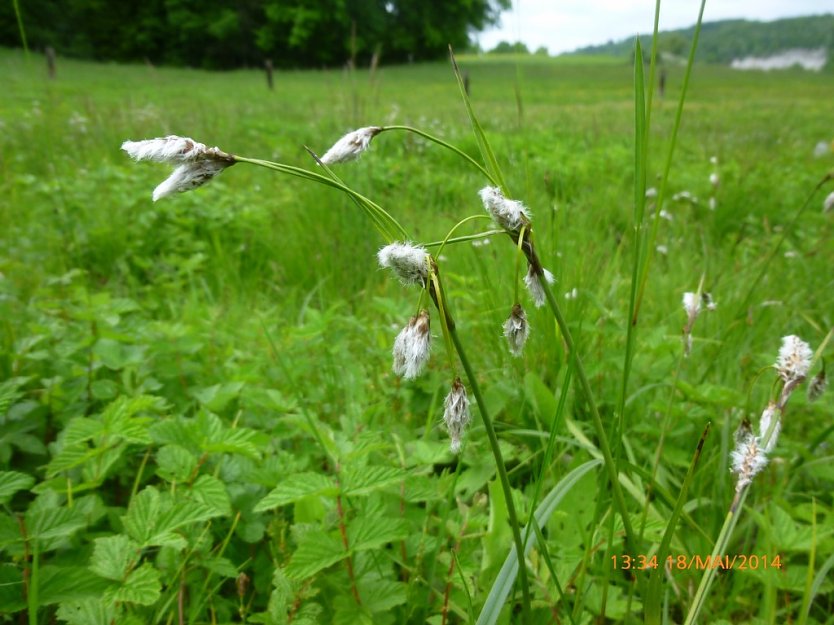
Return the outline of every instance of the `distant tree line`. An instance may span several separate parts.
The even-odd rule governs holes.
[[[459,49],[469,46],[471,34],[495,22],[501,10],[509,7],[509,0],[47,0],[19,0],[23,24],[29,46],[36,49],[51,46],[61,55],[102,60],[135,61],[209,68],[228,68],[259,65],[268,57],[279,67],[336,66],[352,60],[365,63],[377,52],[388,62],[431,59],[445,55],[448,43]],[[0,46],[22,46],[13,1],[1,0],[0,5]]]
[[[729,63],[734,59],[752,56],[768,56],[787,49],[798,48],[815,49],[823,47],[829,51],[829,64],[834,54],[834,14],[794,18],[789,18],[768,22],[741,20],[725,20],[703,24],[698,44],[697,60],[715,63]],[[687,56],[694,32],[694,26],[684,29],[662,32],[659,37],[659,50],[679,56]],[[576,53],[591,54],[603,54],[626,57],[630,57],[634,48],[634,38],[580,49]],[[646,51],[651,47],[651,35],[641,36],[641,43]]]

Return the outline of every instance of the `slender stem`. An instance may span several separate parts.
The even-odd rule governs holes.
[[[390,126],[382,126],[380,133],[389,130],[401,130],[411,132],[427,139],[437,144],[450,150],[464,159],[481,173],[495,186],[500,186],[499,182],[480,164],[467,154],[455,146],[435,136],[413,127],[402,125],[394,125]]]
[[[449,331],[478,407],[496,464],[496,468],[502,488],[506,504],[519,564],[519,574],[523,597],[524,623],[530,623],[530,592],[519,524],[513,500],[511,488],[496,433],[482,396],[473,370],[461,342],[454,324],[449,324]]]
[[[345,551],[348,555],[345,561],[349,579],[350,581],[352,594],[357,605],[361,605],[361,599],[358,592],[355,575],[353,567],[352,558],[344,520],[344,512],[342,504],[341,494],[337,494],[337,510],[339,522],[339,529]]]
[[[591,414],[592,422],[599,440],[599,447],[604,459],[608,472],[615,503],[622,519],[625,532],[626,553],[633,553],[634,540],[634,534],[631,522],[627,512],[624,496],[618,477],[618,472],[611,451],[610,445],[584,367],[582,360],[575,348],[575,344],[568,325],[546,280],[542,278],[539,281],[542,286],[548,303],[560,329],[569,352],[573,357],[576,376],[588,404]]]
[[[749,483],[742,490],[735,499],[728,512],[716,542],[710,558],[710,564],[724,552],[738,519],[738,513],[742,506],[749,490]],[[684,625],[693,625],[699,615],[718,567],[708,566],[705,570],[686,619]]]
[[[478,214],[476,215],[472,215],[463,219],[453,226],[451,230],[447,234],[435,255],[435,256],[439,256],[442,252],[445,246],[450,240],[452,236],[457,229],[462,226],[468,222],[473,220],[484,219],[490,220],[492,218],[487,215]]]
[[[469,241],[486,238],[499,234],[504,234],[506,231],[502,229],[495,229],[475,234],[449,238],[439,241],[435,241],[427,243],[422,243],[423,247],[431,248],[432,247],[437,247],[446,244],[450,244]]]

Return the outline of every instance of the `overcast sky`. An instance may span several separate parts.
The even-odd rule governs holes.
[[[552,55],[589,45],[605,43],[610,39],[618,40],[640,34],[651,34],[653,26],[655,0],[513,0],[513,8],[503,13],[499,27],[482,33],[477,37],[483,49],[489,50],[501,41],[523,41],[532,52],[540,46],[546,46]],[[834,0],[707,0],[703,21],[713,21],[730,18],[770,20],[786,17],[834,12]],[[700,5],[699,0],[661,0],[660,30],[666,30],[690,26],[695,23]]]

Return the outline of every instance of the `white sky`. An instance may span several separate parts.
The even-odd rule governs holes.
[[[655,0],[512,0],[513,8],[502,14],[499,28],[481,32],[477,37],[483,50],[489,50],[502,41],[523,41],[532,52],[540,46],[546,46],[551,54],[574,50],[579,47],[604,43],[611,39],[616,41],[639,34],[651,34],[653,27]],[[707,0],[704,15],[704,22],[732,18],[770,20],[786,17],[827,13],[834,12],[834,0]],[[700,0],[661,0],[660,31],[691,26],[697,21]]]

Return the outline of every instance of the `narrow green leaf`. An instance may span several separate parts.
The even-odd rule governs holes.
[[[498,621],[503,606],[511,590],[518,572],[518,557],[515,548],[511,547],[510,551],[498,575],[493,583],[477,621],[476,625],[495,625]],[[540,527],[546,523],[564,497],[577,483],[585,474],[604,463],[599,458],[584,463],[572,471],[559,481],[543,499],[534,514],[537,523]],[[525,557],[537,542],[536,533],[531,533],[525,547]],[[525,527],[522,532],[527,532]]]
[[[309,472],[291,475],[268,494],[254,508],[254,512],[261,512],[292,503],[304,497],[315,495],[334,495],[338,492],[335,484],[330,477],[316,473]]]

